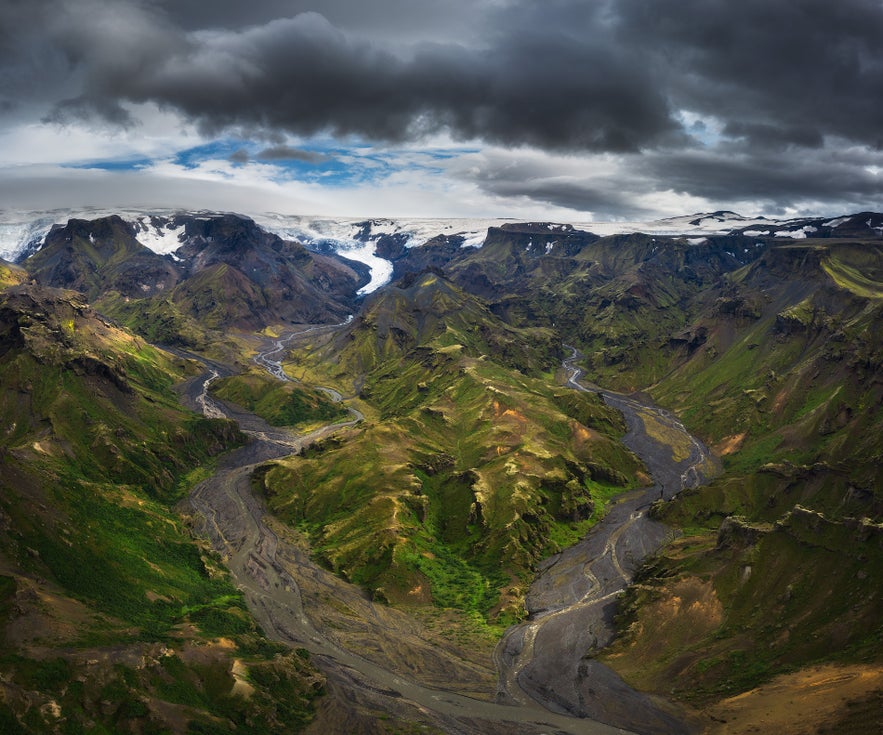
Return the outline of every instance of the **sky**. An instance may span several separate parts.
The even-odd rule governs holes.
[[[248,0],[0,0],[0,208],[35,210],[97,206],[176,208],[357,217],[505,217],[566,221],[642,220],[725,209],[751,216],[832,215],[883,208],[883,0]]]

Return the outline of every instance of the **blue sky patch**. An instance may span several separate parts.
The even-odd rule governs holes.
[[[102,160],[89,161],[72,164],[62,164],[61,167],[75,169],[115,171],[123,171],[143,169],[151,164],[152,160],[148,158],[136,158],[132,159],[124,159]]]

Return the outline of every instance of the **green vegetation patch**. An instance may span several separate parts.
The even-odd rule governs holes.
[[[7,683],[0,718],[2,732],[171,732],[192,723],[210,723],[216,732],[297,732],[312,716],[312,700],[321,694],[321,678],[300,656],[287,656],[263,636],[218,558],[195,541],[173,505],[205,471],[203,465],[242,439],[234,423],[198,417],[180,408],[171,386],[184,376],[181,363],[96,315],[74,294],[28,287],[0,298],[0,331],[7,347],[0,356],[0,420],[6,428],[0,441],[3,487],[0,496],[0,557],[16,576],[0,576],[0,636],[9,643],[0,657],[0,678]],[[276,686],[244,681],[249,672],[272,668],[288,686],[283,698]],[[248,697],[236,691],[234,670],[241,671]]]
[[[735,537],[724,546],[705,543],[695,538],[681,540],[659,558],[646,565],[623,602],[619,621],[626,635],[603,656],[631,681],[645,688],[669,691],[697,705],[752,689],[777,675],[805,665],[827,662],[878,661],[882,632],[880,612],[883,601],[872,580],[883,568],[878,548],[880,531],[861,530],[860,526],[821,520],[812,513],[788,516],[783,524],[764,532],[753,542]],[[689,590],[705,590],[698,596]]]
[[[347,410],[320,391],[311,389],[294,382],[282,382],[262,372],[251,372],[214,381],[211,386],[212,394],[222,399],[241,406],[258,415],[274,426],[297,426],[332,423],[346,420],[349,414]]]
[[[541,558],[578,539],[600,515],[608,497],[631,486],[640,463],[613,438],[624,430],[621,417],[597,396],[578,393],[500,365],[488,356],[478,359],[434,342],[406,351],[403,358],[381,362],[366,375],[360,395],[379,409],[380,419],[340,440],[326,442],[303,452],[301,457],[279,462],[258,477],[273,513],[306,531],[319,558],[344,577],[368,588],[375,596],[404,606],[432,601],[504,627],[522,613],[518,595],[502,600],[500,592],[515,580],[524,584]]]
[[[841,287],[846,289],[859,296],[871,299],[883,299],[883,282],[868,275],[855,265],[847,262],[835,256],[822,259],[822,266],[827,274]]]

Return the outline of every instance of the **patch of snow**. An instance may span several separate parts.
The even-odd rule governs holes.
[[[841,217],[839,218],[833,219],[827,222],[823,223],[823,227],[828,227],[835,228],[851,219],[850,217]]]
[[[369,267],[371,276],[369,283],[358,290],[357,295],[366,295],[389,283],[393,273],[393,264],[389,261],[374,255],[374,243],[354,243],[351,247],[342,246],[337,250],[341,256],[364,263]]]
[[[258,224],[268,231],[284,239],[298,241],[308,246],[329,245],[341,256],[367,265],[370,271],[370,281],[358,291],[358,295],[366,295],[376,290],[390,281],[393,273],[392,263],[375,255],[375,242],[365,242],[357,238],[361,231],[357,221],[353,220],[336,222],[331,220],[313,220],[297,217],[277,217],[271,220],[254,219]]]
[[[665,235],[722,235],[747,226],[769,224],[770,220],[764,217],[748,218],[733,212],[721,212],[710,214],[700,214],[668,218],[645,223],[634,222],[630,223],[621,223],[626,227],[618,231],[623,233],[634,232],[643,232],[648,234]],[[597,234],[615,234],[601,232],[594,223],[585,226]]]
[[[486,239],[486,230],[472,233],[462,233],[464,237],[464,240],[461,245],[462,248],[469,247],[479,248],[483,246]]]
[[[186,228],[183,224],[177,227],[172,227],[170,223],[154,224],[149,217],[141,217],[131,224],[136,228],[136,240],[158,254],[170,254],[179,248]]]
[[[458,235],[464,238],[462,247],[482,247],[489,227],[497,227],[512,220],[500,219],[372,219],[311,217],[270,213],[252,216],[256,223],[268,231],[286,239],[298,241],[309,247],[330,246],[342,256],[364,263],[371,269],[371,281],[358,292],[367,295],[389,282],[393,269],[392,263],[376,256],[374,252],[376,240],[385,235],[394,235],[405,238],[405,248],[419,247],[438,235]]]
[[[483,247],[489,227],[501,227],[512,219],[470,218],[453,219],[419,218],[340,218],[246,213],[261,227],[286,239],[297,240],[314,249],[329,247],[346,257],[364,263],[370,270],[370,281],[359,293],[367,294],[388,283],[393,273],[392,263],[377,256],[375,250],[377,240],[384,235],[396,236],[408,248],[421,246],[438,235],[462,237],[462,247]],[[185,227],[167,227],[177,210],[103,210],[95,208],[46,212],[0,211],[0,257],[14,261],[39,246],[53,225],[66,223],[69,218],[93,219],[116,214],[133,225],[138,240],[150,249],[178,260],[174,253],[180,246]],[[609,222],[574,222],[566,224],[543,223],[543,228],[553,232],[573,229],[591,232],[601,236],[642,232],[648,235],[667,236],[684,236],[691,245],[701,244],[710,235],[728,234],[739,229],[748,237],[766,236],[775,231],[775,236],[802,239],[817,228],[805,224],[807,219],[775,220],[762,217],[748,218],[732,212],[717,212],[643,222],[635,221]],[[214,213],[203,210],[186,213],[203,220],[210,219]],[[826,222],[825,226],[834,227],[850,219],[844,216]],[[754,224],[757,228],[741,230]],[[754,247],[764,247],[758,241]]]
[[[775,232],[775,237],[786,237],[794,239],[806,239],[807,235],[817,231],[816,227],[807,225],[807,226],[802,227],[795,230],[780,230]]]
[[[111,209],[97,208],[82,208],[78,209],[61,209],[49,211],[24,211],[6,210],[0,211],[0,258],[10,261],[14,261],[39,248],[54,225],[64,225],[71,219],[91,220],[116,215],[139,229],[139,220],[155,217],[159,219],[166,219],[183,212],[179,210],[152,210],[115,208]],[[151,244],[142,241],[140,235],[136,233],[136,237],[144,244],[151,248]],[[205,214],[205,210],[198,212],[185,212],[192,215]]]

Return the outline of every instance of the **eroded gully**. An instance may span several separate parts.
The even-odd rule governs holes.
[[[607,404],[621,411],[629,428],[623,442],[643,460],[656,484],[621,495],[603,518],[579,543],[544,561],[526,597],[528,620],[509,629],[496,648],[495,657],[499,673],[499,697],[517,702],[538,701],[556,711],[616,724],[642,733],[672,733],[688,731],[665,702],[630,689],[612,670],[595,660],[593,654],[610,643],[615,633],[613,622],[617,598],[629,584],[642,561],[662,546],[670,530],[647,515],[652,502],[670,498],[685,487],[698,485],[716,471],[716,463],[704,445],[686,432],[682,423],[668,412],[631,397],[581,384],[582,371],[575,365],[580,355],[572,347],[572,356],[564,361],[569,386],[575,390],[599,393]],[[682,456],[677,457],[671,443],[679,445]],[[667,434],[668,444],[657,439]],[[652,436],[647,426],[655,426]]]
[[[269,426],[258,417],[210,398],[207,385],[220,374],[212,365],[204,374],[185,385],[184,400],[205,415],[233,417],[253,441],[226,457],[215,475],[194,488],[189,500],[199,531],[223,557],[256,619],[271,639],[308,650],[327,678],[329,697],[323,698],[314,732],[381,732],[383,726],[365,713],[373,710],[433,726],[450,733],[549,733],[678,732],[685,728],[656,701],[627,687],[614,673],[583,655],[604,645],[613,637],[611,622],[616,596],[624,589],[641,560],[663,543],[667,529],[645,516],[648,505],[660,496],[669,497],[687,484],[700,481],[708,459],[703,446],[690,437],[696,454],[677,464],[642,429],[641,413],[649,411],[681,432],[683,428],[671,415],[624,396],[602,392],[607,402],[623,411],[630,430],[624,441],[645,461],[658,485],[623,497],[582,542],[546,562],[528,594],[529,620],[507,632],[496,651],[495,662],[500,673],[495,701],[486,698],[494,680],[488,666],[452,646],[426,642],[420,624],[402,613],[369,600],[362,591],[315,564],[303,539],[267,514],[263,503],[251,493],[251,474],[261,462],[288,455],[363,418],[352,408],[353,419],[300,436]],[[304,331],[271,342],[254,359],[279,379],[287,380],[280,358],[287,344]],[[570,371],[569,386],[584,391],[575,355],[564,364]]]

